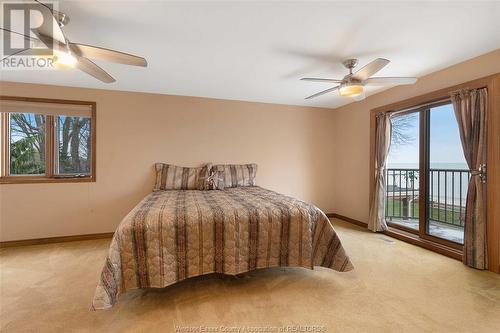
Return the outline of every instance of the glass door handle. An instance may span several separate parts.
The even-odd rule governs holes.
[[[470,170],[471,175],[477,175],[482,183],[486,183],[486,178],[487,174],[486,169],[486,164],[480,164],[479,168],[476,170]]]
[[[486,164],[481,164],[479,167],[478,172],[479,170],[479,176],[480,180],[482,183],[486,183],[487,177],[487,169]]]

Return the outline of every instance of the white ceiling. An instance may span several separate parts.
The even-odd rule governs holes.
[[[59,9],[70,16],[72,22],[63,29],[71,41],[106,47],[145,56],[150,64],[146,69],[95,61],[117,79],[116,83],[104,84],[76,70],[58,71],[2,71],[1,80],[194,96],[311,106],[336,107],[353,101],[333,93],[310,100],[303,100],[305,96],[330,87],[328,84],[299,81],[302,76],[341,78],[347,73],[340,63],[342,59],[351,57],[360,58],[360,67],[377,57],[389,58],[392,62],[376,76],[421,76],[488,52],[500,47],[500,2],[378,2],[374,1],[366,2],[233,2],[95,1],[59,1]],[[376,92],[371,88],[367,94]]]

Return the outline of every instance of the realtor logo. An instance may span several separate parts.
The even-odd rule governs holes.
[[[2,55],[0,65],[1,70],[16,69],[53,69],[53,40],[50,38],[45,38],[43,43],[39,37],[42,32],[53,32],[53,24],[57,24],[53,17],[54,7],[54,3],[25,2],[13,1],[2,3],[2,11],[1,15],[3,23],[1,29],[3,30]]]

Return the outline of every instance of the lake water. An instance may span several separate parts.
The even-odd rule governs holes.
[[[469,169],[466,163],[431,163],[430,168],[433,169],[454,169],[467,170]],[[388,168],[412,169],[418,169],[419,167],[418,163],[388,163]]]

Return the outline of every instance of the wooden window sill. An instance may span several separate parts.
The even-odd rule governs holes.
[[[413,233],[404,231],[393,227],[389,225],[387,230],[381,233],[386,235],[400,240],[435,252],[446,256],[454,259],[462,261],[463,254],[462,250],[421,238],[417,235]],[[365,229],[367,228],[367,224],[363,222],[339,214],[333,213],[325,214],[329,217],[337,218],[347,222],[361,227]]]
[[[24,176],[16,177],[11,176],[7,177],[0,177],[0,184],[25,184],[48,183],[76,183],[95,182],[95,177],[35,177],[28,177]]]
[[[448,246],[424,239],[420,238],[418,235],[408,232],[389,226],[388,230],[384,231],[383,233],[394,238],[413,244],[441,254],[461,261],[463,255],[462,250],[457,249]]]

